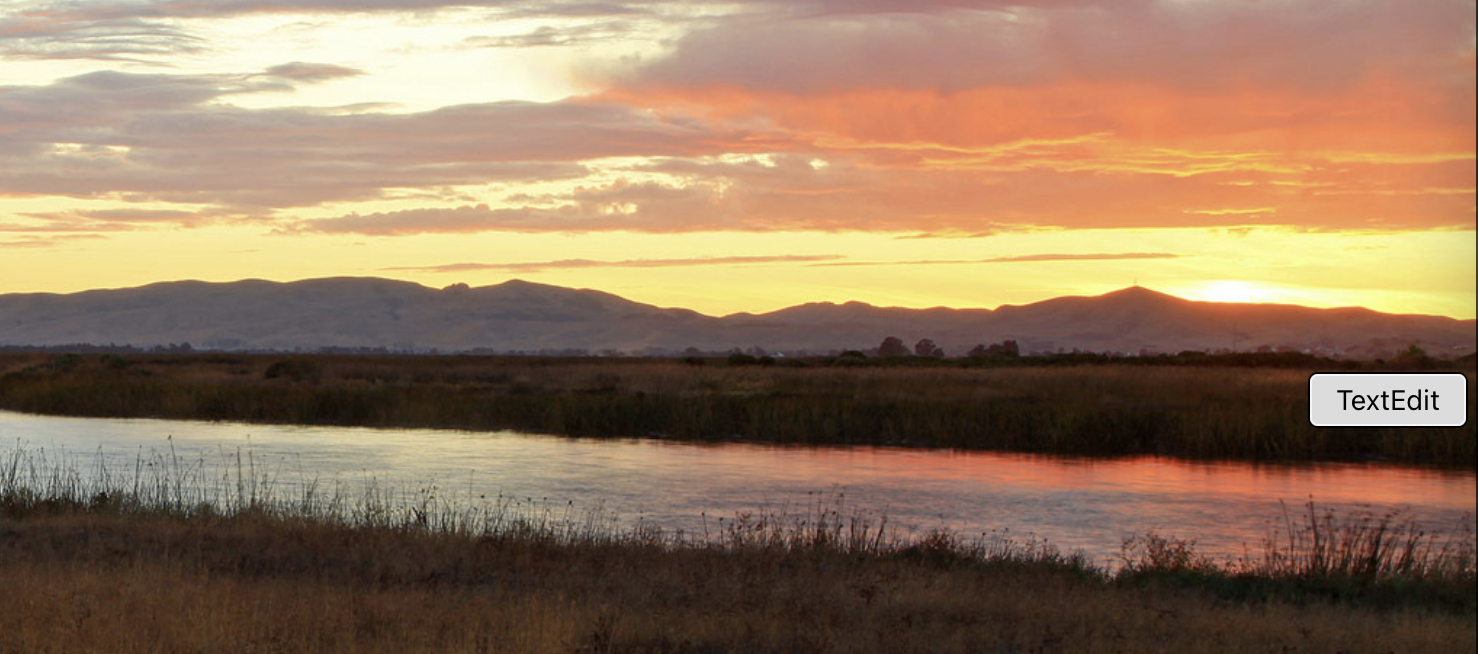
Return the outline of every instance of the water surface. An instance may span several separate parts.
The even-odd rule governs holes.
[[[698,444],[648,440],[576,439],[519,433],[269,425],[138,419],[97,419],[38,416],[0,411],[0,451],[19,449],[51,460],[70,459],[84,476],[102,461],[112,470],[131,470],[136,461],[173,457],[207,468],[249,462],[286,490],[311,480],[348,487],[368,482],[414,494],[434,486],[439,496],[453,499],[512,498],[540,505],[602,511],[627,525],[639,521],[697,535],[717,528],[719,518],[781,510],[794,514],[841,502],[844,514],[884,515],[900,535],[943,527],[968,535],[1008,530],[1011,537],[1044,539],[1067,551],[1081,550],[1098,562],[1113,563],[1125,538],[1149,532],[1196,539],[1199,549],[1220,559],[1258,549],[1271,527],[1283,525],[1286,510],[1301,511],[1308,500],[1343,511],[1401,512],[1431,531],[1472,530],[1476,476],[1470,471],[1449,471],[1376,464],[1263,465],[1237,462],[1207,463],[1148,457],[1101,459],[877,447],[799,447],[742,443]]]

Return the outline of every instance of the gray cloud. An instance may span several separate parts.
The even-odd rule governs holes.
[[[273,66],[266,70],[263,75],[292,81],[305,82],[316,82],[362,75],[364,71],[357,69],[323,63],[291,62],[291,63]]]
[[[682,36],[670,55],[645,64],[620,83],[680,87],[731,86],[802,94],[846,89],[888,87],[956,90],[984,83],[1024,83],[1042,77],[1045,63],[1025,41],[1041,26],[1012,24],[1008,16],[992,12],[959,16],[922,13],[906,14],[853,14],[732,20]]]
[[[687,156],[764,146],[741,131],[717,130],[697,121],[666,118],[628,106],[576,101],[549,103],[505,102],[449,107],[415,114],[349,113],[310,108],[248,109],[210,102],[227,95],[278,89],[355,73],[341,67],[298,63],[276,67],[265,74],[233,76],[149,75],[101,72],[60,80],[45,86],[0,87],[0,192],[78,196],[120,195],[136,199],[232,206],[253,214],[334,201],[381,198],[386,189],[578,178],[588,172],[580,161],[615,156]]]
[[[180,21],[201,18],[218,18],[263,13],[303,12],[307,13],[420,12],[451,8],[482,7],[499,16],[545,18],[608,18],[647,14],[647,6],[664,2],[619,3],[566,0],[213,0],[70,0],[54,2],[21,2],[0,8],[0,56],[34,59],[85,59],[166,63],[170,56],[208,51],[209,43]],[[527,45],[540,45],[535,37]]]
[[[1454,85],[1450,68],[1461,52],[1472,53],[1475,15],[1474,3],[1459,0],[1241,3],[1128,0],[1120,2],[927,2],[906,8],[892,1],[858,3],[816,0],[782,13],[742,14],[684,35],[667,56],[638,65],[621,84],[685,87],[730,86],[798,93],[880,87],[950,90],[993,85],[1029,86],[1063,80],[1129,80],[1191,88],[1222,88],[1229,80],[1288,88],[1340,87],[1383,71],[1420,78],[1425,84]]]
[[[1268,3],[1183,2],[1178,0],[921,0],[739,0],[722,16],[683,0],[633,0],[622,2],[565,0],[72,0],[31,3],[0,17],[0,49],[16,56],[111,58],[170,54],[203,47],[203,43],[180,27],[177,20],[282,12],[320,13],[418,11],[473,7],[487,9],[491,16],[594,20],[583,27],[542,28],[521,36],[487,38],[480,44],[501,47],[540,47],[602,37],[604,21],[641,17],[691,27],[670,55],[641,65],[627,82],[691,86],[715,84],[794,91],[886,85],[947,90],[989,84],[1034,84],[1065,78],[1096,80],[1126,78],[1191,86],[1219,85],[1228,79],[1291,86],[1344,85],[1375,70],[1430,75],[1430,62],[1473,50],[1475,8],[1469,0],[1309,0]]]
[[[90,59],[120,61],[134,61],[164,56],[194,53],[205,49],[204,41],[182,29],[160,21],[131,17],[93,18],[49,15],[45,12],[20,12],[16,14],[0,14],[0,56],[25,59]]]
[[[524,15],[583,17],[628,15],[645,11],[644,6],[681,3],[650,0],[639,2],[605,2],[578,0],[208,0],[64,0],[32,3],[22,15],[44,20],[77,20],[216,18],[261,13],[341,13],[421,11],[463,7],[480,7]]]

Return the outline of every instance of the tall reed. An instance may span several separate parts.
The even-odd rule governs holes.
[[[460,357],[139,357],[119,366],[116,359],[82,358],[62,367],[36,356],[0,368],[0,409],[67,415],[156,417],[311,424],[523,430],[573,436],[654,437],[692,440],[742,439],[809,444],[880,444],[1096,455],[1154,454],[1212,459],[1293,460],[1386,460],[1470,468],[1478,464],[1478,421],[1459,428],[1357,428],[1333,430],[1311,427],[1307,413],[1307,370],[1290,369],[1123,365],[1000,368],[898,367],[877,368],[689,365],[663,360],[523,359]],[[1478,388],[1470,379],[1468,403],[1473,406]]]

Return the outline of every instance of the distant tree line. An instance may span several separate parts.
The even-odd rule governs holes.
[[[1239,352],[1186,350],[1173,354],[1098,352],[1079,351],[1023,354],[1016,340],[976,345],[960,357],[950,357],[930,338],[921,339],[910,348],[898,337],[888,336],[875,349],[834,351],[824,354],[768,352],[757,346],[725,352],[704,352],[692,347],[674,353],[645,355],[640,358],[674,358],[690,365],[723,364],[733,366],[946,366],[967,367],[1093,365],[1098,364],[1173,365],[1347,369],[1373,366],[1406,369],[1442,369],[1478,364],[1478,354],[1470,353],[1455,359],[1436,359],[1414,344],[1388,358],[1361,359],[1339,358],[1295,351],[1263,349]],[[310,350],[236,349],[195,349],[189,342],[143,347],[128,345],[78,343],[46,346],[0,345],[0,353],[15,354],[34,353],[64,355],[224,355],[316,354],[339,356],[389,356],[442,355],[536,357],[576,359],[622,357],[629,355],[614,350],[544,349],[533,351],[501,351],[485,348],[466,351],[408,350],[379,347],[327,347]],[[282,370],[284,376],[294,376],[299,371]]]

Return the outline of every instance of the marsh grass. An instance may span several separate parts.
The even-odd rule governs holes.
[[[0,651],[55,652],[313,651],[598,652],[980,652],[1280,650],[1441,652],[1471,650],[1475,643],[1472,540],[1449,549],[1416,530],[1388,539],[1381,521],[1348,523],[1312,508],[1305,530],[1257,569],[1231,570],[1203,561],[1190,542],[1149,537],[1118,571],[1099,568],[1040,541],[1019,541],[1001,531],[972,537],[942,531],[900,537],[883,518],[849,511],[842,496],[819,496],[805,505],[715,519],[703,535],[676,533],[527,498],[460,497],[434,486],[397,489],[292,483],[243,452],[221,467],[164,453],[127,462],[15,450],[0,471]],[[1293,585],[1315,575],[1403,580],[1406,585],[1375,603],[1358,583],[1342,594],[1314,593]],[[1431,599],[1430,584],[1466,583],[1466,608]],[[1382,565],[1362,564],[1373,552]]]
[[[1471,513],[1457,533],[1432,534],[1396,510],[1380,514],[1362,511],[1342,515],[1330,507],[1319,508],[1311,499],[1297,515],[1284,505],[1283,525],[1272,527],[1258,549],[1220,563],[1196,551],[1194,540],[1171,538],[1152,533],[1125,540],[1122,550],[1122,564],[1115,576],[1116,583],[1145,583],[1196,588],[1230,599],[1266,601],[1271,598],[1297,602],[1329,601],[1388,609],[1417,606],[1468,614],[1478,611],[1478,579],[1475,575],[1475,527]]]
[[[1314,428],[1307,420],[1308,369],[1109,364],[1059,367],[888,366],[884,367],[691,365],[678,361],[643,359],[557,359],[478,357],[396,357],[225,355],[159,356],[4,355],[0,357],[0,408],[48,414],[485,430],[512,429],[580,437],[652,437],[691,440],[748,440],[808,444],[879,444],[1092,455],[1152,454],[1207,459],[1282,460],[1384,460],[1472,468],[1478,460],[1478,428],[1472,420],[1462,428]],[[1478,392],[1469,372],[1469,407]]]
[[[1148,533],[1125,540],[1119,566],[1102,568],[1080,553],[1064,553],[1045,540],[1014,538],[1004,529],[969,537],[946,529],[904,533],[890,528],[888,517],[847,507],[844,492],[812,493],[805,502],[704,519],[701,533],[663,529],[640,518],[626,525],[598,505],[586,510],[540,498],[447,491],[435,482],[391,488],[368,476],[358,484],[336,480],[326,485],[299,472],[285,481],[283,464],[259,465],[250,449],[223,452],[218,462],[180,456],[171,449],[126,459],[98,454],[89,460],[69,453],[13,447],[0,463],[0,515],[15,518],[47,514],[145,516],[212,521],[259,520],[311,523],[352,530],[381,530],[465,539],[526,539],[567,546],[637,545],[667,550],[704,549],[782,553],[817,552],[864,558],[889,557],[949,564],[1012,564],[1054,567],[1105,581],[1185,573],[1273,580],[1345,579],[1353,583],[1439,584],[1465,588],[1471,605],[1478,562],[1473,515],[1456,533],[1429,533],[1399,511],[1342,513],[1309,500],[1298,513],[1283,505],[1283,523],[1271,525],[1259,549],[1219,562],[1197,552],[1194,541]]]
[[[1472,583],[1474,567],[1474,544],[1470,517],[1465,539],[1439,540],[1396,512],[1342,516],[1329,508],[1320,509],[1311,501],[1306,504],[1301,523],[1297,525],[1287,506],[1283,506],[1287,529],[1279,546],[1276,534],[1269,537],[1262,558],[1246,567],[1268,576],[1305,578],[1341,576],[1374,580],[1407,577],[1444,579]]]

